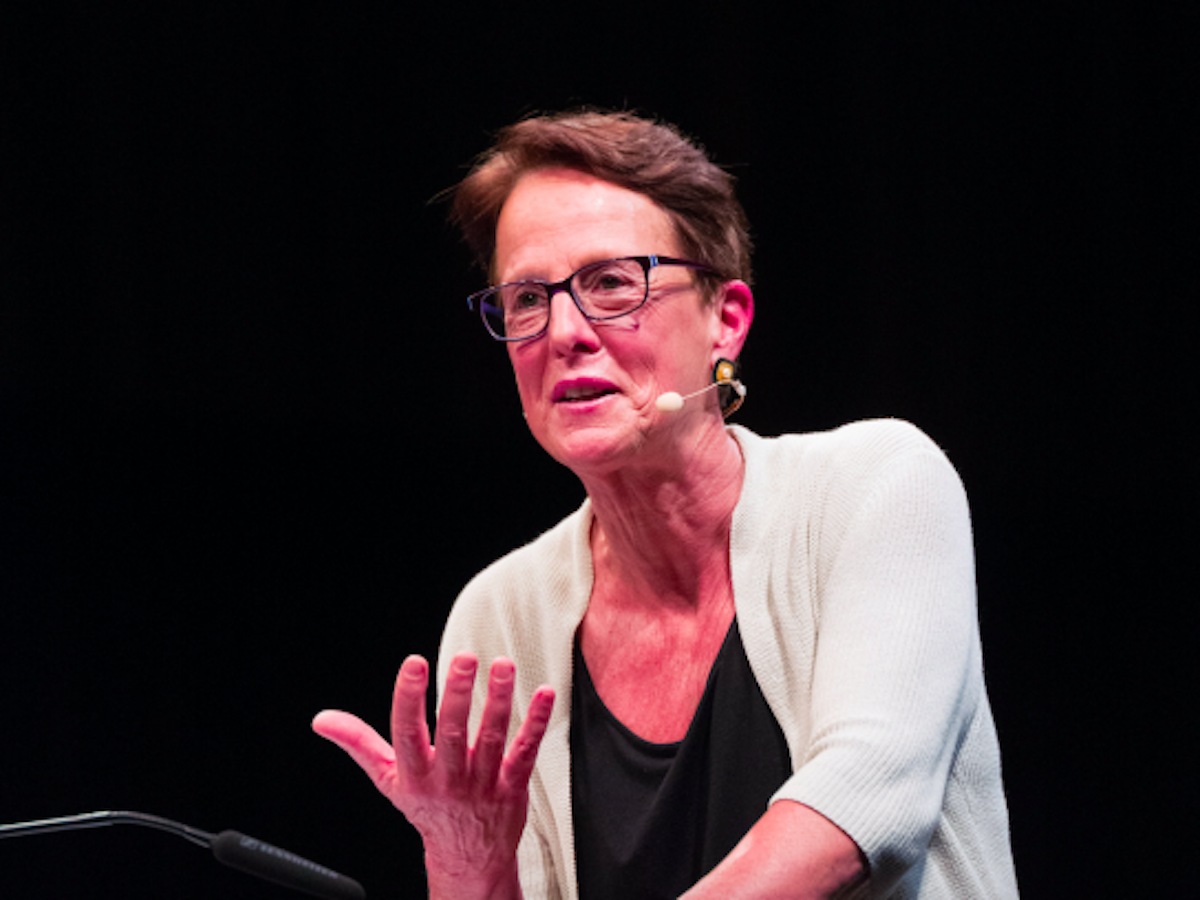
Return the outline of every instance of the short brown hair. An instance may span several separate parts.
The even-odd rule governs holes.
[[[501,209],[519,178],[534,170],[553,167],[572,168],[647,196],[667,212],[675,227],[683,255],[716,269],[721,280],[738,279],[751,282],[751,241],[744,211],[733,190],[734,178],[708,158],[704,150],[673,126],[624,112],[606,112],[589,109],[527,118],[501,130],[493,147],[481,156],[467,177],[454,189],[451,215],[483,269],[490,270],[493,262],[496,229]]]

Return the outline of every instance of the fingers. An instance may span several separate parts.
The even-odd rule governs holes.
[[[392,740],[397,758],[407,771],[418,777],[424,776],[432,764],[432,750],[426,715],[426,701],[430,666],[422,656],[412,655],[405,659],[398,673],[394,691],[391,724]]]
[[[395,755],[392,747],[373,729],[359,718],[348,713],[332,710],[327,710],[318,714],[311,725],[316,733],[338,745],[355,761],[380,789],[384,791],[395,770]]]
[[[327,709],[313,720],[314,731],[340,746],[394,803],[432,774],[436,783],[474,785],[473,790],[521,791],[526,787],[551,715],[556,695],[548,685],[538,689],[507,753],[505,753],[515,689],[515,666],[509,659],[497,658],[490,667],[487,693],[474,746],[468,745],[468,725],[478,661],[471,653],[460,653],[451,660],[437,723],[436,743],[431,743],[425,712],[430,666],[420,655],[407,657],[396,678],[391,721],[392,741],[390,745],[373,728],[351,714]]]
[[[461,778],[467,769],[467,733],[474,681],[478,663],[474,655],[469,653],[459,653],[452,660],[449,667],[436,729],[434,765],[444,777],[452,781]]]
[[[539,749],[550,719],[555,699],[555,692],[550,686],[541,686],[534,694],[528,711],[508,752],[504,757],[499,776],[500,784],[510,790],[523,790],[530,779]]]
[[[528,782],[554,704],[554,691],[548,687],[540,688],[532,699],[529,712],[507,754],[505,754],[515,688],[515,665],[506,658],[497,658],[490,667],[487,693],[474,746],[468,744],[468,723],[477,664],[476,658],[467,652],[456,656],[449,667],[435,741],[434,768],[448,780],[470,779],[477,789],[489,790],[499,783],[506,789],[523,789]]]
[[[515,677],[515,667],[509,659],[499,658],[493,662],[490,670],[488,691],[475,745],[472,776],[480,786],[489,786],[495,783],[501,764],[507,739]]]

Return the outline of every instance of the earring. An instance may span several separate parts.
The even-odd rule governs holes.
[[[746,387],[736,376],[736,366],[734,362],[724,358],[718,358],[713,370],[713,379],[718,388],[723,418],[727,418],[735,412],[742,404],[746,395]]]

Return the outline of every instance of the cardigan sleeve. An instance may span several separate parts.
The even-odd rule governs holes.
[[[973,551],[969,513],[961,481],[940,450],[912,427],[894,422],[874,433],[873,442],[829,483],[807,542],[813,549],[810,602],[813,627],[808,739],[796,772],[774,798],[799,800],[826,816],[854,839],[867,857],[871,871],[870,894],[883,896],[924,853],[939,822],[950,771],[983,695],[976,611]]]

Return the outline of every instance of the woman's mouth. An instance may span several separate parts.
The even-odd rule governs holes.
[[[596,399],[615,392],[610,388],[588,387],[581,387],[577,388],[569,388],[564,394],[561,399],[562,402],[582,402]]]
[[[567,403],[583,403],[596,400],[617,392],[616,388],[611,384],[601,380],[583,379],[569,383],[561,384],[554,393],[554,402]]]

